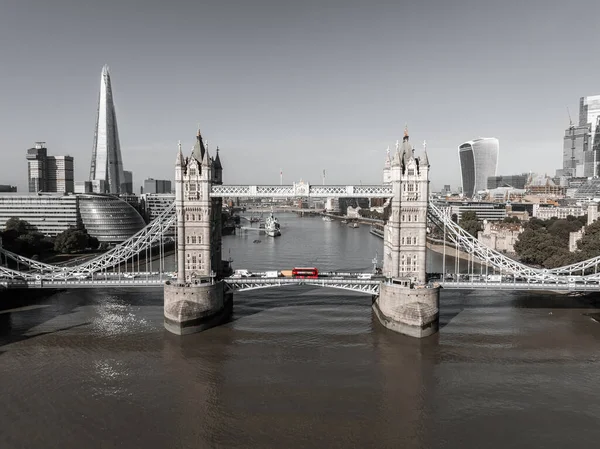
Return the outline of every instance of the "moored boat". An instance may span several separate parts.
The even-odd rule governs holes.
[[[272,237],[276,237],[281,235],[280,226],[279,222],[278,222],[277,218],[274,217],[272,211],[265,221],[265,228],[266,234]]]

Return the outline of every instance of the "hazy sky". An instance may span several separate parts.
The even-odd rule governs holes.
[[[459,183],[457,145],[472,138],[494,136],[500,140],[499,175],[530,171],[553,173],[561,163],[562,137],[568,124],[567,106],[577,123],[579,96],[600,94],[599,23],[600,3],[596,0],[557,2],[538,0],[429,0],[409,1],[245,0],[190,1],[128,0],[0,0],[0,147],[3,158],[0,168],[0,184],[15,184],[25,192],[27,172],[25,152],[36,140],[46,141],[51,155],[74,155],[76,180],[88,179],[101,68],[106,62],[110,67],[125,169],[133,170],[136,192],[145,177],[173,179],[177,139],[189,152],[199,123],[212,153],[220,145],[226,183],[278,183],[280,167],[284,172],[284,183],[302,179],[320,184],[322,169],[327,169],[327,183],[380,183],[386,147],[401,137],[406,122],[415,147],[427,139],[434,188]]]

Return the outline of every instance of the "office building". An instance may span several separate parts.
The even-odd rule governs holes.
[[[151,178],[147,178],[144,182],[143,194],[170,194],[172,191],[171,180],[159,180]]]
[[[590,132],[591,136],[590,141],[590,150],[592,147],[594,142],[594,138],[597,129],[598,117],[600,117],[600,95],[596,95],[594,96],[580,97],[579,126],[583,126],[590,125]]]
[[[72,227],[79,227],[81,223],[78,210],[78,198],[74,195],[44,194],[38,194],[28,195],[9,193],[2,193],[0,196],[0,226],[4,229],[5,223],[11,218],[15,217],[28,222],[36,231],[48,236],[55,236]]]
[[[590,146],[593,154],[592,158],[594,162],[593,167],[593,172],[592,176],[596,177],[600,177],[600,115],[596,119],[595,128],[595,132],[592,137]]]
[[[462,215],[466,212],[474,212],[476,215],[478,220],[483,221],[483,220],[492,221],[500,221],[507,217],[506,204],[477,202],[475,203],[458,203],[456,204],[448,203],[450,216],[454,215],[455,213],[459,221],[462,219]]]
[[[152,221],[167,209],[174,203],[175,199],[175,194],[168,193],[168,194],[145,194],[140,195],[140,200],[142,204],[147,217],[148,217],[149,221]]]
[[[580,200],[588,200],[588,201],[600,199],[600,178],[596,178],[587,180],[580,186],[576,189],[573,195],[574,198]]]
[[[571,125],[565,131],[563,142],[563,157],[562,170],[558,171],[557,176],[574,177],[579,177],[590,176],[593,171],[593,155],[591,151],[590,140],[591,125],[586,124],[578,126]]]
[[[582,206],[563,206],[555,207],[550,205],[534,204],[533,207],[533,212],[532,216],[539,219],[543,220],[547,220],[554,217],[560,219],[565,219],[569,216],[579,217],[585,215],[588,210]]]
[[[46,161],[47,177],[47,192],[66,193],[74,193],[74,161],[72,156],[49,156]]]
[[[112,92],[111,81],[108,66],[105,65],[102,70],[95,131],[90,172],[90,181],[103,181],[104,185],[98,182],[97,186],[103,186],[105,190],[98,193],[107,193],[116,194],[123,193],[125,179],[115,110]]]
[[[107,189],[107,185],[106,181],[102,180],[95,179],[90,181],[92,188],[92,192],[101,194],[102,193],[106,193]]]
[[[74,193],[74,159],[70,156],[49,156],[44,142],[36,142],[33,148],[28,149],[26,157],[28,164],[28,180],[29,192],[34,193],[42,192],[55,193]]]
[[[28,180],[29,192],[33,193],[46,191],[46,167],[47,149],[45,146],[45,142],[35,142],[34,147],[27,150],[26,158],[28,162]]]
[[[91,193],[93,192],[92,183],[93,182],[87,181],[76,181],[74,189],[75,189],[75,193]]]
[[[326,201],[324,207],[325,208],[327,212],[334,214],[339,214],[340,212],[340,205],[339,198],[335,197],[330,197],[326,199]]]
[[[122,242],[142,229],[145,225],[144,220],[134,207],[121,199],[111,195],[82,194],[78,195],[44,194],[31,194],[27,195],[10,193],[0,193],[0,225],[3,229],[7,220],[14,217],[27,221],[36,231],[48,236],[53,237],[70,228],[84,228],[90,236],[96,237],[100,242],[113,244]]]
[[[495,138],[481,138],[466,142],[459,146],[459,157],[463,192],[466,197],[473,198],[479,192],[487,189],[487,181],[489,177],[496,176],[499,151],[499,141]]]
[[[100,243],[106,243],[110,244],[119,243],[131,237],[144,227],[145,223],[142,217],[134,207],[122,199],[111,195],[89,194],[77,195],[79,199],[79,209],[82,223],[89,235],[97,238]]]
[[[508,187],[515,189],[524,189],[528,178],[528,174],[524,174],[516,175],[506,175],[492,176],[488,177],[487,182],[487,190]]]
[[[123,171],[124,175],[124,179],[123,188],[121,193],[128,194],[130,195],[134,193],[133,190],[133,175],[132,171],[127,171],[125,170]]]

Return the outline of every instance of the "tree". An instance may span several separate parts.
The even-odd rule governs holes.
[[[545,230],[539,230],[527,229],[520,234],[514,246],[515,251],[523,262],[540,266],[546,266],[545,261],[556,254],[557,249],[565,247],[565,243],[561,244],[560,240]]]
[[[99,241],[96,237],[90,236],[89,235],[88,244],[89,248],[95,250],[100,246],[100,242]]]
[[[32,229],[32,226],[26,221],[20,219],[16,217],[11,217],[13,218],[8,219],[5,225],[5,231],[15,231],[19,235],[27,233],[29,229]]]
[[[479,231],[483,230],[482,224],[477,218],[476,212],[471,211],[467,211],[462,214],[459,224],[465,231],[472,235],[476,238]]]
[[[585,260],[593,257],[597,257],[600,253],[600,221],[596,221],[585,228],[585,232],[578,244],[579,251],[577,255],[579,260]]]
[[[547,228],[548,232],[557,237],[560,241],[565,243],[568,247],[569,236],[570,232],[574,232],[580,230],[582,227],[579,221],[575,219],[569,220],[567,216],[567,220],[556,220],[551,223]]]
[[[72,253],[86,249],[88,246],[89,235],[85,231],[73,228],[71,228],[66,230],[57,236],[54,243],[54,250],[61,253]]]
[[[532,217],[529,221],[525,223],[524,227],[527,229],[538,230],[536,229],[541,229],[546,227],[546,221],[540,219],[536,217]]]

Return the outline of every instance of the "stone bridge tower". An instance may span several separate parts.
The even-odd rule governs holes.
[[[427,208],[429,192],[429,163],[425,148],[422,157],[415,157],[413,148],[409,142],[408,130],[406,130],[401,146],[397,142],[395,153],[389,169],[387,160],[385,170],[389,170],[389,178],[392,185],[393,195],[391,202],[391,212],[384,230],[384,255],[383,274],[391,278],[409,278],[413,283],[422,284],[426,283],[426,248]]]
[[[195,144],[190,157],[184,158],[180,148],[177,158],[176,167],[176,194],[178,245],[178,281],[182,282],[209,276],[215,276],[220,277],[222,273],[221,262],[221,222],[222,202],[220,198],[211,198],[210,194],[213,184],[222,184],[222,167],[218,151],[215,159],[211,158],[199,130]]]
[[[383,325],[397,332],[416,337],[424,337],[434,333],[438,330],[439,286],[427,285],[426,273],[427,213],[429,194],[429,164],[426,148],[420,157],[416,157],[409,141],[408,131],[406,129],[402,145],[396,144],[396,150],[391,162],[387,161],[384,170],[384,180],[388,179],[392,187],[391,209],[389,217],[384,229],[384,246],[383,273],[387,280],[381,284],[380,293],[373,306],[378,318]]]
[[[200,331],[218,324],[231,312],[232,302],[232,294],[226,295],[224,291],[224,284],[220,279],[222,275],[221,246],[221,221],[222,203],[220,198],[210,198],[212,184],[222,184],[222,167],[218,151],[215,158],[211,158],[199,130],[191,156],[184,158],[180,145],[176,161],[175,184],[176,188],[177,246],[177,281],[165,283],[165,302],[164,306],[165,326],[169,331],[178,334],[186,334]]]

